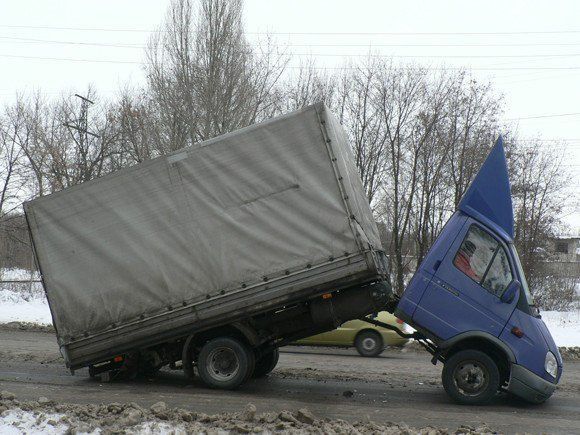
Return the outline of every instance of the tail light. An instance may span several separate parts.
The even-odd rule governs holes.
[[[404,321],[398,318],[396,318],[396,323],[401,324],[399,325],[403,325],[404,323]]]

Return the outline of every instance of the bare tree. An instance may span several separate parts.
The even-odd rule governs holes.
[[[419,151],[417,169],[419,173],[417,183],[417,196],[414,202],[413,209],[412,231],[414,235],[416,263],[420,263],[442,228],[445,221],[450,215],[450,209],[449,205],[451,198],[448,185],[444,182],[445,167],[449,159],[449,148],[442,138],[446,136],[442,131],[444,123],[444,118],[448,115],[443,105],[435,105],[432,110],[439,112],[438,121],[426,138],[425,144]],[[438,91],[441,96],[448,96],[449,80],[441,81]]]
[[[21,141],[22,150],[27,159],[30,179],[36,187],[38,196],[49,193],[89,180],[109,172],[114,168],[113,157],[118,154],[116,133],[112,127],[112,119],[107,115],[109,110],[107,106],[102,109],[96,108],[94,112],[86,113],[75,97],[62,98],[58,101],[49,103],[37,96],[29,100],[20,99],[17,106],[23,115],[28,136],[26,141]],[[87,95],[89,99],[96,99],[94,92],[89,88]]]
[[[446,139],[447,145],[451,148],[449,154],[449,166],[446,173],[452,186],[454,195],[453,210],[458,205],[463,195],[485,159],[490,148],[498,134],[498,119],[502,112],[502,100],[495,94],[491,83],[480,83],[466,72],[461,72],[456,76],[448,107],[449,114],[446,127],[447,132]]]
[[[565,189],[569,181],[569,177],[563,166],[564,155],[561,145],[557,144],[553,146],[547,145],[540,141],[533,140],[523,143],[516,141],[512,144],[510,154],[510,176],[512,183],[512,194],[514,201],[516,228],[515,240],[524,270],[533,288],[535,283],[549,274],[542,266],[547,257],[549,250],[548,244],[550,239],[560,227],[559,217],[565,201]]]
[[[279,109],[283,112],[296,110],[319,102],[325,102],[328,106],[332,106],[335,102],[334,98],[336,89],[335,82],[335,77],[317,69],[316,63],[311,57],[305,61],[301,63],[295,74],[291,76],[282,84],[283,90],[281,91],[282,95],[280,99],[281,108]]]
[[[387,179],[383,187],[383,203],[382,214],[390,229],[390,244],[389,248],[391,268],[395,276],[394,287],[399,293],[404,288],[405,276],[408,271],[409,262],[406,258],[413,206],[417,190],[419,156],[440,114],[429,113],[424,106],[428,96],[428,79],[426,70],[412,67],[401,69],[395,68],[391,65],[385,65],[379,78],[376,105],[383,120],[386,137],[386,147],[388,158]],[[421,123],[424,128],[416,128]]]
[[[379,82],[378,77],[383,66],[371,57],[358,66],[348,65],[340,76],[333,79],[337,84],[333,106],[350,139],[357,167],[367,196],[371,204],[384,181],[388,164],[388,154],[385,147],[387,142],[387,133],[384,127],[384,119],[375,103]]]
[[[491,147],[493,135],[497,132],[497,119],[500,102],[489,85],[479,85],[464,72],[454,73],[445,71],[437,75],[425,69],[408,65],[397,65],[371,56],[363,62],[346,64],[342,71],[329,76],[318,72],[312,60],[305,64],[289,82],[291,88],[285,92],[291,108],[299,108],[318,100],[324,100],[338,116],[349,137],[364,188],[378,219],[386,224],[387,246],[396,288],[402,290],[406,274],[412,270],[414,262],[420,262],[453,210]]]
[[[275,53],[272,45],[267,43],[257,50],[253,50],[246,40],[243,30],[241,0],[200,0],[196,5],[189,0],[174,0],[171,4],[164,24],[150,41],[147,51],[146,69],[150,94],[158,114],[157,124],[162,131],[160,138],[165,142],[167,150],[174,150],[253,123],[271,115],[276,109],[274,89],[286,65],[286,58]]]
[[[447,219],[456,208],[462,196],[484,160],[499,130],[497,119],[501,114],[501,98],[497,97],[489,83],[482,85],[472,79],[465,70],[454,73],[444,71],[438,76],[431,77],[430,84],[431,94],[442,96],[438,108],[440,113],[428,145],[423,148],[420,154],[419,168],[422,175],[419,180],[419,195],[416,202],[415,217],[416,227],[413,231],[415,235],[417,263],[422,260]]]
[[[17,207],[19,203],[19,197],[23,192],[25,179],[23,172],[23,154],[20,145],[21,141],[27,140],[21,112],[12,108],[8,108],[2,118],[0,118],[0,220],[7,215]]]
[[[148,97],[141,92],[127,89],[122,90],[118,100],[111,108],[107,116],[111,122],[118,142],[118,154],[114,161],[115,168],[120,168],[141,162],[163,154],[166,150],[162,149],[162,143],[159,139],[159,133]]]
[[[29,133],[26,128],[22,111],[16,106],[6,107],[4,111],[0,116],[0,276],[2,267],[12,267],[20,258],[21,248],[27,244],[27,238],[22,236],[23,224],[18,211],[22,200],[29,198],[30,193],[26,185],[26,174],[25,157],[23,151],[22,144],[28,141]]]

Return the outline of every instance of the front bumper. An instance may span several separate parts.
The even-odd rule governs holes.
[[[517,364],[512,364],[510,380],[507,390],[511,393],[527,401],[534,403],[541,403],[548,399],[553,393],[556,388],[556,384],[549,382],[522,366]]]

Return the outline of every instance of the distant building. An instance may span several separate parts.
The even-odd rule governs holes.
[[[569,235],[559,235],[551,239],[548,247],[549,251],[549,258],[548,262],[551,269],[555,272],[560,275],[572,277],[580,277],[580,235],[575,236]]]
[[[553,260],[565,262],[580,262],[580,236],[571,236],[559,235],[550,240],[551,254]]]

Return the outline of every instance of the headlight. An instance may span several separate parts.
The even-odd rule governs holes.
[[[547,352],[545,359],[545,369],[548,374],[555,378],[557,377],[557,362],[555,357],[552,352]]]

